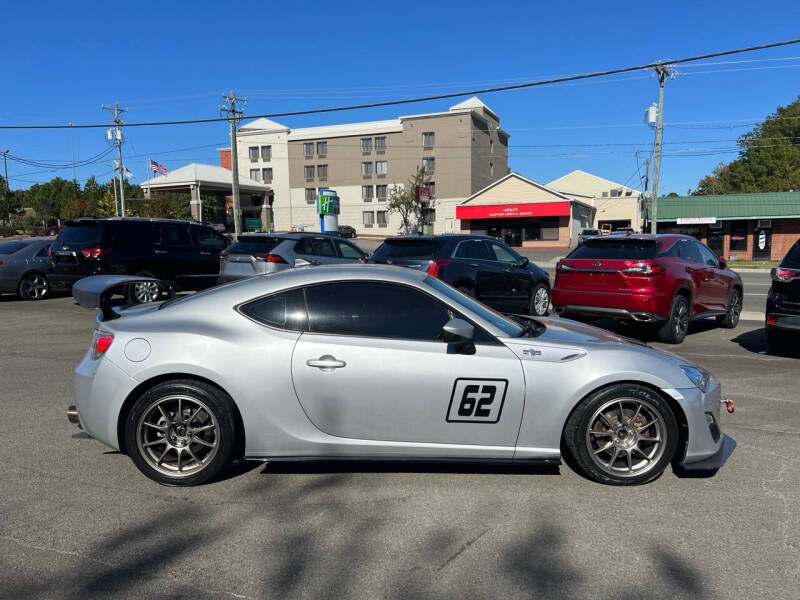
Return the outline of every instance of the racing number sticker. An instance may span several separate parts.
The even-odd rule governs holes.
[[[455,381],[446,418],[447,422],[497,423],[500,418],[508,383],[506,379],[477,379],[459,378]]]

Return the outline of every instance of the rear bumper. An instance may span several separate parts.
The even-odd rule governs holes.
[[[800,315],[777,312],[772,312],[766,314],[765,329],[769,331],[778,331],[793,332],[800,335]],[[769,323],[770,319],[777,319],[776,323]]]
[[[49,273],[47,276],[51,285],[58,288],[70,288],[76,281],[88,275],[79,274],[57,273]]]
[[[572,313],[648,322],[667,319],[671,307],[672,297],[659,293],[640,293],[606,292],[591,290],[562,290],[557,286],[552,290],[551,299],[554,309],[558,313]]]

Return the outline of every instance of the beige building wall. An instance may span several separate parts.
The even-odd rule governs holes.
[[[641,195],[639,191],[623,185],[580,170],[576,170],[546,184],[550,188],[557,190],[568,195],[573,194],[580,200],[594,205],[597,210],[591,227],[599,227],[600,222],[609,221],[630,221],[630,226],[638,230],[640,226],[640,217],[639,208]]]

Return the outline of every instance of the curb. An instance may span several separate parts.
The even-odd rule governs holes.
[[[768,274],[771,272],[771,268],[767,268],[753,267],[754,268],[744,267],[736,268],[730,264],[729,269],[740,274]]]
[[[766,317],[764,312],[752,311],[742,311],[740,314],[740,320],[749,321],[759,321],[763,322]]]

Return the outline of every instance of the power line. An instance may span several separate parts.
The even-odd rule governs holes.
[[[668,60],[652,62],[641,65],[619,68],[569,76],[552,78],[494,87],[412,98],[354,105],[255,115],[250,118],[269,118],[348,111],[422,102],[535,87],[571,81],[583,80],[617,74],[653,69],[666,64],[679,64],[712,58],[792,45],[800,43],[800,39],[795,39],[777,42]],[[131,123],[126,123],[126,127],[158,126],[208,123],[226,121],[228,117]],[[60,129],[70,127],[69,125],[0,125],[0,129]],[[105,124],[70,125],[76,128],[95,128],[108,127]]]

